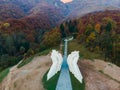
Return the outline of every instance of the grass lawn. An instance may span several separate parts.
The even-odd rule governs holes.
[[[78,44],[76,40],[74,40],[69,42],[68,43],[68,53],[72,53],[71,52],[76,50],[79,51],[80,51],[80,58],[87,59],[92,59],[90,60],[95,59],[104,59],[102,54],[94,52],[89,52],[91,51],[87,50],[87,48],[84,48],[86,47],[82,44]]]
[[[54,51],[54,49],[59,51],[59,44],[58,46],[51,48],[45,50],[34,55],[37,56],[46,55],[50,53],[53,49]]]
[[[8,68],[6,69],[1,72],[0,73],[0,84],[2,82],[4,78],[8,75],[9,71],[10,68]]]
[[[84,79],[82,85],[74,76],[70,71],[71,82],[72,84],[72,90],[85,90],[85,84]]]
[[[47,78],[48,70],[43,77],[42,81],[43,83],[43,87],[44,85],[45,90],[55,90],[56,88],[57,83],[59,78],[60,72],[57,73],[57,74],[47,81]]]

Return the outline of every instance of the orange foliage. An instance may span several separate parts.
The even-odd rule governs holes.
[[[96,24],[95,27],[96,32],[99,33],[100,33],[101,24],[100,26],[100,24]]]
[[[104,11],[103,13],[103,11],[92,13],[90,13],[80,18],[80,19],[84,26],[88,25],[88,24],[92,22],[90,21],[93,21],[92,24],[97,24],[95,23],[99,24],[97,23],[102,22],[103,18],[110,18],[117,22],[117,26],[119,26],[114,30],[118,33],[120,33],[120,26],[119,28],[120,24],[120,11],[118,10],[108,10]],[[97,26],[98,28],[100,27],[98,26]]]

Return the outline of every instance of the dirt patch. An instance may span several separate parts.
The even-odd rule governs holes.
[[[96,59],[96,61],[95,59],[93,63],[90,63],[97,69],[95,70],[101,71],[105,74],[106,74],[112,78],[120,82],[120,67],[119,67],[114,64],[107,62],[105,63],[104,61]]]
[[[112,64],[110,65],[106,62],[99,60],[92,61],[88,60],[80,60],[78,63],[80,69],[85,80],[86,85],[86,89],[84,90],[120,90],[120,84],[119,82],[117,82],[120,81],[116,78],[119,78],[120,70],[119,70],[120,68]],[[110,73],[114,70],[114,75]],[[107,68],[108,71],[106,71],[106,66]],[[114,79],[117,79],[119,81],[117,81]],[[112,65],[112,69],[111,67]]]
[[[11,68],[10,72],[6,78],[4,80],[1,85],[1,86],[0,90],[44,90],[43,86],[42,85],[42,78],[46,71],[50,68],[51,62],[50,56],[38,56],[40,57],[35,57],[33,61],[26,65],[21,68],[18,69],[17,66],[15,66],[12,68]]]
[[[41,56],[35,57],[33,61],[26,65],[18,69],[17,66],[17,65],[12,68],[11,69],[9,74],[8,75],[0,85],[0,90],[44,90],[42,83],[42,80],[43,76],[45,73],[50,67],[52,63],[51,60],[50,56],[49,55],[47,56]],[[89,61],[91,60],[80,60],[78,63],[80,69],[84,78],[85,82],[85,90],[120,90],[120,68],[113,64],[99,60]]]

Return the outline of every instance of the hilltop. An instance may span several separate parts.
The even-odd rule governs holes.
[[[51,60],[49,55],[45,56],[40,56],[34,57],[34,58],[31,62],[24,66],[20,68],[17,68],[17,65],[11,68],[9,74],[7,76],[0,85],[0,89],[3,90],[5,89],[10,90],[8,89],[17,90],[34,90],[32,89],[39,90],[44,90],[42,83],[42,79],[44,75],[50,67],[51,65]],[[86,90],[108,90],[106,89],[113,90],[119,90],[120,84],[120,77],[119,79],[120,73],[120,68],[113,64],[99,60],[92,61],[90,60],[86,60],[80,59],[80,61],[78,63],[79,66],[83,76],[84,76],[85,82],[85,84]]]

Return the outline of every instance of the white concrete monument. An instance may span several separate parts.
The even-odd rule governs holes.
[[[83,77],[81,73],[77,64],[77,63],[79,59],[79,51],[75,51],[73,52],[69,55],[68,56],[67,61],[69,68],[70,71],[76,78],[77,79],[82,83]]]
[[[56,50],[52,50],[51,57],[52,61],[52,65],[47,75],[47,80],[48,80],[52,77],[59,71],[61,70],[61,66],[63,61],[62,55],[57,51]]]

